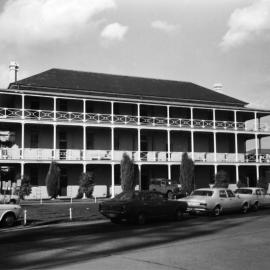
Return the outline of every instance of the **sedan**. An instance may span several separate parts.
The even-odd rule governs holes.
[[[241,211],[245,214],[248,210],[249,206],[248,200],[241,198],[233,193],[230,189],[220,188],[212,188],[214,189],[206,188],[201,189],[197,189],[189,196],[179,200],[188,203],[187,211],[190,213],[209,213],[215,216],[219,216],[222,212]]]
[[[17,221],[22,218],[23,213],[22,209],[20,205],[12,204],[0,204],[0,222],[2,226],[9,227],[15,225],[16,221]]]
[[[134,191],[132,192],[123,192],[118,195],[114,198],[110,200],[104,202],[99,205],[99,210],[101,214],[108,218],[114,223],[118,223],[123,220],[142,225],[148,220],[151,219],[159,218],[163,219],[168,218],[172,218],[176,220],[181,220],[184,212],[186,211],[187,206],[186,202],[182,202],[170,200],[166,198],[160,193],[152,191]]]
[[[266,192],[263,188],[253,187],[244,187],[235,190],[235,194],[241,198],[248,200],[250,207],[255,211],[256,211],[261,207],[265,207],[270,206],[270,194],[266,194]]]

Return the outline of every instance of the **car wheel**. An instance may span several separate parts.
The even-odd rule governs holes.
[[[220,206],[217,206],[213,209],[212,214],[212,215],[216,217],[221,215],[221,210]]]
[[[242,207],[241,212],[244,214],[246,214],[248,211],[249,206],[248,205],[246,202]]]
[[[173,192],[172,191],[168,191],[167,193],[167,197],[168,199],[172,199],[173,197]]]
[[[10,213],[9,213],[5,215],[2,220],[3,225],[7,227],[12,227],[15,223],[16,218],[15,218],[14,214]]]
[[[257,201],[253,206],[253,208],[252,206],[253,211],[258,211],[259,207],[259,203]]]
[[[143,213],[139,213],[137,217],[137,224],[140,225],[144,225],[146,223],[146,219],[144,214]]]
[[[175,215],[175,220],[177,221],[181,221],[183,218],[183,211],[181,209],[177,209]]]

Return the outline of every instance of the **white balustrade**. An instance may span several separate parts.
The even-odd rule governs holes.
[[[109,150],[86,150],[85,153],[85,159],[88,160],[111,160],[111,151]]]

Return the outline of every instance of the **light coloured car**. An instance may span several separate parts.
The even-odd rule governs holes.
[[[233,193],[230,189],[220,188],[201,188],[203,189],[198,189],[194,191],[191,195],[185,198],[180,199],[180,201],[184,201],[188,203],[187,212],[194,213],[209,213],[215,216],[219,216],[220,214],[224,212],[240,211],[245,214],[249,209],[249,205],[248,200],[241,198]]]
[[[168,198],[172,198],[174,194],[179,193],[179,188],[181,188],[181,185],[169,179],[161,178],[152,178],[154,179],[150,179],[149,187],[149,191],[156,191],[161,193],[165,195],[167,195]]]
[[[23,215],[23,211],[20,205],[12,204],[0,204],[0,224],[3,226],[10,227],[14,225],[15,225],[16,221],[20,220],[21,219]]]
[[[255,187],[244,187],[234,190],[235,194],[241,198],[248,200],[249,204],[252,209],[256,211],[261,207],[266,207],[270,206],[270,194],[267,194],[265,190],[266,189]]]

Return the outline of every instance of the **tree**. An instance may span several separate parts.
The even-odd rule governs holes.
[[[87,171],[86,173],[82,172],[79,178],[79,188],[77,198],[82,198],[83,196],[83,194],[85,194],[87,198],[91,198],[94,188],[94,176],[93,172],[91,172]]]
[[[135,189],[134,170],[134,163],[126,153],[124,153],[121,160],[120,169],[121,185],[123,192],[127,192],[132,191]]]
[[[215,182],[214,187],[217,188],[228,188],[229,182],[229,178],[227,172],[223,170],[221,170],[217,172],[215,176]]]
[[[258,182],[257,183],[257,187],[259,187],[265,189],[267,191],[268,190],[268,186],[269,184],[266,177],[260,177]]]
[[[47,174],[45,182],[46,182],[47,190],[49,196],[53,199],[54,199],[59,195],[60,191],[60,169],[57,165],[56,162],[52,161],[50,165],[49,170]]]
[[[190,194],[194,189],[194,163],[192,159],[188,157],[188,155],[186,152],[182,154],[182,159],[180,167],[180,175],[179,179],[181,186],[182,192]]]
[[[24,175],[18,174],[16,176],[16,180],[21,180],[21,186],[17,188],[16,193],[19,197],[20,199],[24,200],[24,197],[30,195],[32,190],[32,188],[30,182],[30,177],[28,175]]]

